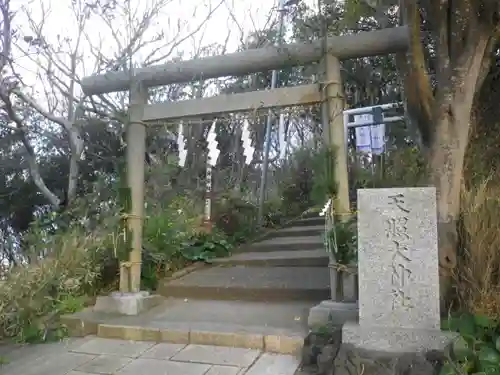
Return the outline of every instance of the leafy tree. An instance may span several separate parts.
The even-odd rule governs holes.
[[[493,0],[446,0],[442,1],[424,0],[351,0],[346,3],[352,15],[376,18],[380,24],[386,24],[391,15],[398,14],[400,24],[408,25],[410,32],[410,47],[408,53],[397,55],[396,64],[403,83],[408,116],[419,132],[421,145],[429,167],[429,184],[437,187],[438,224],[440,251],[440,264],[443,275],[449,275],[449,271],[457,265],[456,252],[458,241],[457,226],[460,210],[460,193],[463,181],[464,159],[473,125],[476,121],[474,114],[474,104],[498,56],[500,29],[500,2]]]

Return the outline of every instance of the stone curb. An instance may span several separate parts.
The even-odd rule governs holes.
[[[224,332],[195,329],[167,329],[159,328],[104,324],[85,321],[80,318],[71,316],[66,316],[62,318],[71,336],[83,337],[89,335],[95,335],[102,338],[117,339],[135,341],[142,341],[165,342],[181,344],[192,344],[209,345],[255,349],[273,353],[297,355],[302,348],[304,337],[299,335],[294,336],[283,334],[265,334],[246,332]]]

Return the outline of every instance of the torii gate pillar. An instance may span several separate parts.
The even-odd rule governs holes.
[[[131,247],[128,262],[123,262],[120,266],[120,292],[131,292],[136,293],[140,291],[141,281],[141,265],[144,212],[144,188],[145,166],[146,138],[146,130],[145,125],[142,120],[144,108],[148,100],[148,90],[142,84],[134,81],[130,90],[129,111],[129,123],[126,130],[126,136],[127,184],[130,189],[131,201],[131,211],[127,218],[128,229],[132,237],[130,243]]]
[[[344,125],[343,123],[344,95],[343,85],[341,75],[341,66],[338,58],[328,53],[325,58],[326,82],[324,83],[325,97],[327,101],[327,111],[328,119],[324,122],[325,126],[324,133],[325,144],[335,150],[335,180],[337,187],[337,193],[334,203],[335,212],[339,214],[341,219],[348,219],[350,211],[347,157],[347,149]]]
[[[117,313],[125,315],[137,315],[153,307],[161,302],[161,296],[151,295],[145,291],[141,291],[141,266],[144,213],[144,190],[145,168],[146,136],[146,128],[143,119],[144,109],[148,99],[148,90],[143,84],[137,81],[132,81],[130,90],[129,119],[126,130],[126,138],[127,184],[129,188],[131,202],[130,212],[126,215],[128,230],[127,235],[131,235],[130,241],[125,241],[130,245],[128,261],[120,261],[120,279],[119,292],[115,292],[108,296],[101,296],[97,298],[94,311],[109,313]]]

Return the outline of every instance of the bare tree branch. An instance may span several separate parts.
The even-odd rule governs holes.
[[[28,8],[23,8],[32,35],[26,35],[15,46],[21,57],[30,64],[36,66],[37,70],[34,74],[45,98],[41,98],[35,93],[29,94],[28,86],[23,83],[13,68],[10,76],[5,75],[5,69],[11,66],[12,54],[11,23],[12,15],[9,10],[9,0],[0,0],[2,16],[2,50],[0,62],[2,71],[0,91],[3,104],[0,108],[9,120],[15,124],[2,126],[19,136],[28,154],[30,173],[37,186],[50,203],[55,206],[59,204],[60,199],[48,189],[39,172],[35,150],[28,141],[30,132],[49,135],[43,128],[34,127],[29,118],[20,115],[23,107],[30,107],[50,123],[58,125],[65,136],[71,151],[69,158],[70,167],[68,178],[67,197],[69,202],[75,197],[79,172],[79,163],[84,147],[80,124],[82,112],[87,111],[104,119],[124,121],[126,95],[100,96],[91,100],[77,97],[77,88],[81,73],[85,74],[85,52],[94,56],[94,73],[101,69],[107,69],[117,65],[124,68],[126,59],[144,49],[151,49],[155,43],[163,43],[164,36],[161,32],[147,40],[145,37],[154,20],[171,0],[155,0],[146,10],[128,9],[129,3],[118,4],[113,11],[91,7],[86,2],[73,2],[71,8],[76,34],[60,37],[55,40],[47,40],[45,33],[45,27],[48,23],[50,11],[41,0],[38,5],[41,16],[35,19]],[[92,17],[101,19],[108,28],[108,35],[112,35],[114,46],[118,48],[112,58],[108,58],[100,40],[96,41],[91,39],[88,34],[88,20]],[[116,15],[120,12],[130,18],[126,21],[129,31],[127,38],[123,38],[122,25]],[[170,47],[171,52],[190,36],[180,38],[176,35]],[[213,9],[204,21],[190,35],[197,33],[209,17],[213,14]],[[162,47],[155,47],[153,52],[160,51]],[[84,42],[87,48],[82,49]],[[26,70],[25,65],[19,68]],[[155,56],[151,52],[148,57]]]

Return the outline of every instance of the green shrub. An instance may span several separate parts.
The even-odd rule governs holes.
[[[35,223],[23,239],[25,262],[9,272],[6,279],[0,285],[0,338],[9,338],[22,342],[36,342],[57,339],[66,334],[64,327],[60,323],[60,315],[80,311],[87,303],[90,297],[118,288],[119,265],[118,258],[122,246],[119,208],[112,205],[98,212],[94,210],[90,215],[88,209],[76,208],[71,212],[71,219],[63,229]],[[195,261],[209,261],[217,256],[223,256],[229,254],[230,246],[225,235],[216,230],[211,234],[205,234],[201,229],[201,217],[196,208],[196,203],[181,197],[168,204],[147,204],[145,225],[142,270],[142,288],[154,290],[160,278]],[[51,223],[58,222],[53,217]]]
[[[275,228],[282,225],[287,218],[286,211],[286,207],[284,207],[284,203],[283,199],[272,199],[264,202],[263,210],[264,220],[263,225],[267,228]]]
[[[337,220],[332,228],[327,235],[328,236],[327,240],[330,245],[329,247],[333,257],[338,264],[347,265],[357,262],[357,222],[355,217],[354,217],[344,221]]]
[[[220,230],[234,243],[240,243],[253,236],[253,235],[257,230],[258,222],[257,218],[258,212],[258,206],[237,196],[228,195],[224,195],[214,201],[213,213],[214,212],[213,218],[215,226]]]
[[[111,201],[112,192],[101,197],[97,191],[75,203],[75,207],[63,213],[51,213],[33,224],[31,230],[22,237],[22,251],[25,261],[10,271],[6,279],[0,283],[0,338],[9,338],[23,342],[35,342],[57,339],[67,333],[60,323],[60,315],[78,311],[88,304],[90,297],[117,289],[119,278],[119,260],[127,259],[130,248],[123,240],[124,222],[119,203],[123,201],[124,190],[117,189],[115,196],[118,201]],[[214,209],[216,224],[212,233],[205,233],[202,223],[203,202],[182,195],[170,200],[147,198],[143,232],[142,289],[155,290],[160,279],[195,261],[209,262],[214,258],[228,255],[235,243],[243,241],[254,235],[257,230],[257,205],[234,197],[215,202]],[[284,216],[282,200],[266,202],[264,209],[266,225],[277,225]]]
[[[445,350],[446,360],[440,372],[440,375],[464,375],[468,374],[483,375],[500,375],[500,323],[483,316],[467,313],[455,318],[450,318],[449,323],[449,330],[459,332],[459,338],[450,344]]]
[[[279,193],[282,200],[282,206],[284,215],[291,218],[299,215],[313,204],[311,198],[311,194],[313,187],[313,170],[315,153],[308,148],[304,148],[295,151],[283,167],[282,175],[279,181]]]
[[[322,148],[312,156],[313,180],[313,185],[311,193],[311,199],[314,203],[323,206],[325,203],[325,197],[331,197],[337,195],[337,185],[335,179],[335,162],[336,154],[335,150],[327,148]]]
[[[179,207],[179,203],[175,202],[169,205],[159,205],[148,208],[143,231],[143,244],[144,252],[148,254],[159,262],[167,262],[178,254],[183,245],[196,231],[197,219],[183,209]]]
[[[142,285],[144,289],[155,290],[159,280],[167,275],[176,271],[196,261],[208,262],[214,258],[228,255],[231,247],[228,237],[225,233],[214,228],[213,232],[209,234],[205,233],[202,226],[202,217],[197,209],[197,202],[185,197],[178,197],[167,205],[160,202],[148,204],[147,215],[144,225],[143,237]]]
[[[289,217],[294,217],[316,205],[323,206],[328,196],[336,195],[337,189],[335,179],[335,151],[331,149],[323,147],[318,150],[307,148],[296,150],[283,168],[286,172],[284,174],[285,176],[280,183],[280,188],[283,206],[284,214]]]
[[[64,327],[59,325],[59,317],[63,314],[75,312],[83,308],[88,295],[92,295],[99,277],[100,266],[95,261],[101,251],[106,251],[108,247],[106,235],[102,233],[87,234],[78,228],[71,228],[64,232],[45,238],[45,242],[37,244],[45,254],[44,258],[17,266],[8,273],[6,279],[0,285],[0,338],[12,338],[21,342],[35,342],[61,338],[65,333]]]
[[[406,147],[394,150],[379,156],[375,156],[374,160],[374,164],[367,168],[363,162],[359,162],[360,154],[354,155],[350,169],[350,189],[355,193],[357,189],[368,188],[412,187],[419,186],[424,186],[428,183],[427,174],[427,165],[424,156],[417,147]]]
[[[326,242],[330,257],[330,261],[335,263],[329,266],[336,268],[336,284],[335,297],[337,301],[342,301],[344,298],[344,274],[352,272],[352,270],[349,266],[357,263],[357,242],[356,217],[349,218],[351,219],[341,221],[337,219],[334,223],[332,228],[326,233]]]
[[[241,198],[229,195],[225,195],[215,201],[214,206],[214,220],[216,227],[222,231],[233,243],[240,243],[252,238],[260,231],[258,224],[258,205]],[[263,227],[271,228],[276,227],[283,223],[286,217],[285,208],[283,199],[267,199],[263,205]]]
[[[209,262],[214,258],[227,256],[230,252],[232,245],[228,242],[225,234],[215,229],[210,233],[205,233],[201,232],[194,235],[184,244],[181,250],[181,253],[184,258],[193,261],[200,261]]]

